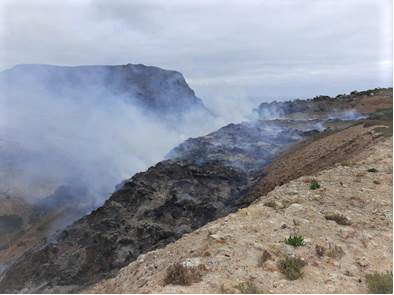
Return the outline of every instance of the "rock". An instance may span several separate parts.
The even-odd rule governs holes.
[[[357,258],[356,261],[356,263],[360,266],[364,268],[368,266],[369,266],[369,261],[365,258],[367,257],[360,257],[362,258]]]

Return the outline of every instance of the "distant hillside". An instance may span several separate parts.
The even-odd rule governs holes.
[[[392,108],[392,98],[393,88],[376,88],[363,91],[353,91],[349,94],[341,94],[333,97],[322,95],[309,99],[299,99],[288,101],[277,101],[261,103],[255,111],[256,111],[261,119],[279,118],[283,117],[294,118],[299,118],[301,117],[310,119],[323,118],[330,118],[334,117],[344,119],[354,119],[354,114],[364,115],[375,111],[378,109]]]
[[[48,65],[19,65],[0,73],[0,86],[7,96],[22,95],[28,99],[32,95],[47,95],[55,97],[66,97],[70,99],[84,99],[88,98],[104,100],[109,99],[123,99],[127,102],[134,103],[150,111],[167,114],[187,111],[196,108],[206,109],[201,100],[195,96],[194,91],[189,87],[181,73],[156,67],[139,64],[126,64],[128,65],[104,66],[78,66],[72,67]]]

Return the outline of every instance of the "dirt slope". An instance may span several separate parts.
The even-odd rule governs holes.
[[[121,270],[115,278],[103,281],[83,292],[96,293],[208,293],[239,292],[236,286],[243,282],[249,282],[265,293],[366,293],[365,274],[375,271],[391,270],[393,249],[392,212],[393,196],[392,137],[380,137],[375,144],[355,154],[352,159],[313,175],[321,185],[320,189],[314,190],[309,189],[310,176],[304,176],[278,187],[248,207],[210,223],[161,249],[142,255],[135,261]],[[201,281],[188,286],[164,284],[167,268],[178,261],[187,266],[205,265]],[[304,260],[307,264],[303,269],[304,275],[302,279],[288,281],[278,268],[278,261],[286,256],[296,256]],[[284,239],[295,233],[304,235],[306,246],[295,248],[284,243]],[[321,257],[317,256],[315,247],[318,245],[327,249],[335,245],[343,250],[343,256],[338,249],[336,257],[328,257],[327,252]],[[351,225],[339,225],[334,221],[326,220],[325,216],[334,213],[341,213],[351,221]],[[264,263],[258,262],[266,249],[271,257]],[[378,172],[367,172],[371,168],[375,168]]]

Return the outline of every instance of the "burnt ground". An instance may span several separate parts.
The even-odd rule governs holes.
[[[21,257],[2,275],[0,283],[0,292],[70,292],[116,274],[119,269],[134,260],[141,254],[162,247],[209,222],[247,205],[273,188],[301,175],[307,175],[353,156],[368,146],[374,144],[374,140],[386,134],[391,122],[386,116],[377,112],[375,118],[342,128],[329,130],[297,144],[277,158],[260,175],[260,180],[256,183],[255,172],[251,174],[235,161],[236,165],[228,166],[229,160],[232,164],[235,154],[237,158],[245,152],[240,149],[223,148],[230,151],[229,158],[216,160],[206,156],[205,161],[180,159],[164,161],[142,173],[135,175],[101,207],[67,228],[48,244],[44,242]],[[288,130],[290,137],[294,135],[294,130]],[[265,144],[260,144],[258,148],[264,148]],[[303,138],[297,132],[298,140]],[[235,130],[242,129],[234,126]]]
[[[48,243],[45,240],[17,260],[4,274],[0,284],[0,290],[4,292],[20,291],[37,292],[52,292],[57,289],[63,292],[69,292],[87,284],[91,284],[103,278],[115,275],[119,269],[134,260],[141,254],[163,246],[178,239],[183,235],[250,203],[244,199],[255,182],[256,170],[272,160],[277,149],[286,147],[311,133],[296,128],[281,127],[269,136],[266,130],[273,130],[272,123],[259,122],[255,124],[232,124],[225,128],[224,135],[208,135],[206,140],[196,142],[189,147],[193,155],[178,153],[174,159],[163,161],[123,183],[122,187],[111,196],[104,205],[65,229]],[[264,155],[264,161],[253,161],[258,155]],[[315,124],[306,123],[306,130],[311,130]],[[41,272],[35,271],[38,266]]]

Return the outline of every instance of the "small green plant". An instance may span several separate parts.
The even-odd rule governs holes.
[[[288,236],[290,237],[284,240],[285,244],[292,245],[290,246],[297,247],[303,246],[305,245],[304,238],[300,235],[296,235],[292,236]]]
[[[331,220],[336,222],[337,224],[342,225],[351,225],[351,223],[349,219],[345,216],[340,214],[329,214],[325,215],[325,217],[326,220]]]
[[[190,267],[186,266],[181,263],[177,263],[172,265],[167,268],[167,272],[164,281],[165,285],[171,284],[178,285],[191,285],[192,283],[199,282],[202,276],[202,272],[206,270],[205,265],[202,265]]]
[[[375,294],[393,294],[393,273],[388,271],[385,273],[378,273],[376,272],[372,274],[367,274],[366,276],[366,280],[368,287],[369,292]]]
[[[279,268],[281,272],[285,275],[287,279],[292,280],[296,280],[302,277],[303,273],[302,269],[306,264],[304,261],[299,258],[291,257],[286,257],[286,258],[280,261],[279,262]]]
[[[312,179],[309,187],[311,190],[315,190],[320,188],[320,185],[316,179]]]
[[[378,171],[378,170],[374,168],[371,168],[366,171],[373,173],[379,172]]]
[[[236,286],[234,287],[239,290],[241,294],[263,294],[262,290],[261,290],[251,281],[245,281],[247,282],[242,282]]]

